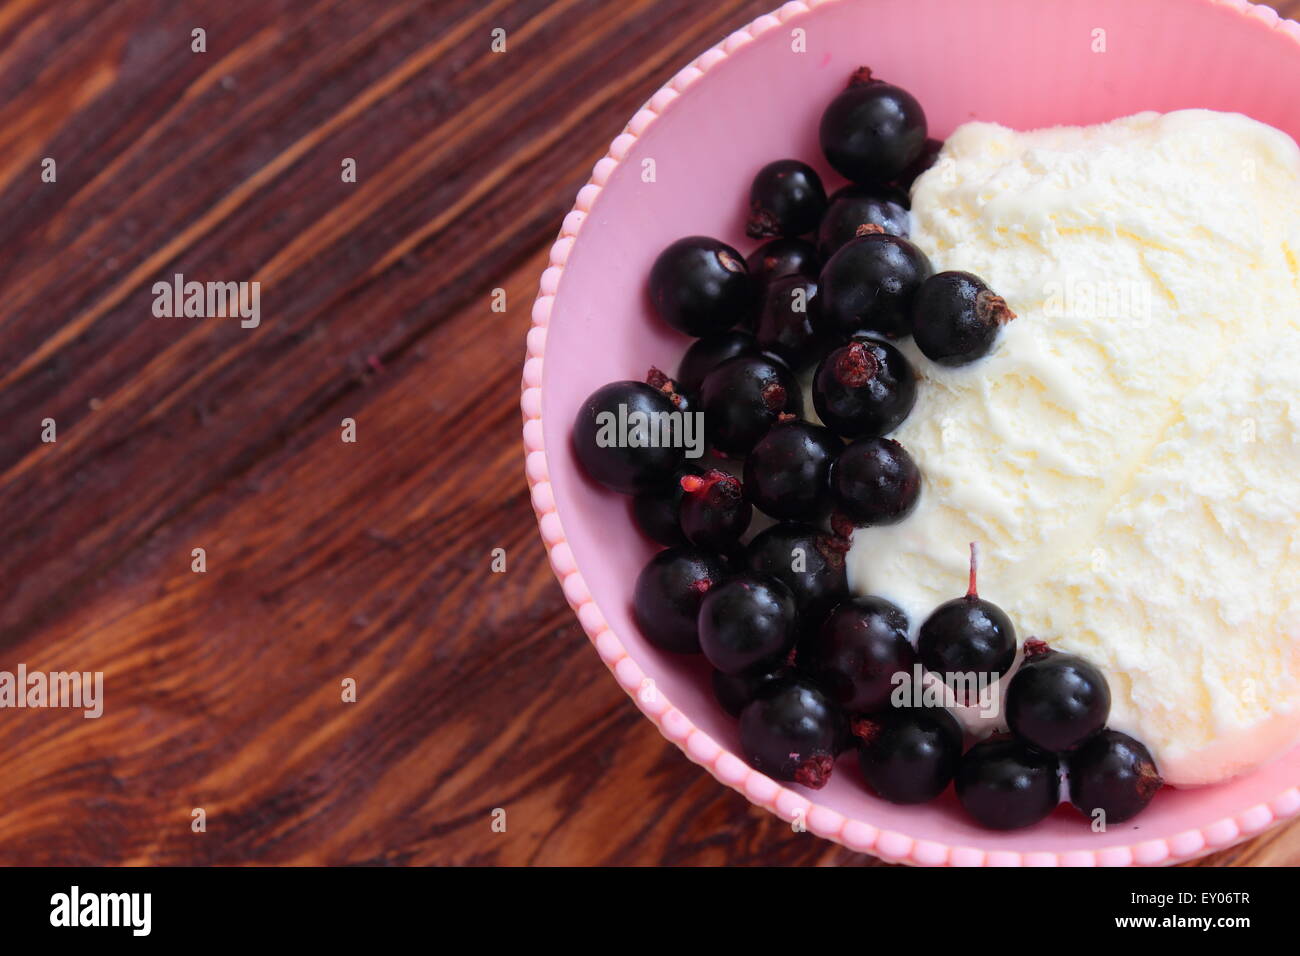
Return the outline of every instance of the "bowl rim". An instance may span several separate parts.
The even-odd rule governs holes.
[[[542,425],[542,376],[547,328],[568,255],[603,186],[638,139],[681,93],[724,59],[764,33],[825,5],[847,0],[793,0],[732,33],[682,68],[635,113],[595,166],[587,183],[580,189],[554,243],[533,304],[521,384],[525,470],[531,501],[552,570],[587,636],[620,685],[666,739],[722,783],[789,823],[801,818],[807,830],[855,851],[869,853],[889,862],[928,866],[1045,865],[1082,866],[1166,865],[1185,861],[1231,846],[1300,813],[1300,786],[1291,787],[1271,799],[1206,825],[1168,837],[1085,850],[1045,851],[986,850],[916,838],[848,817],[772,780],[717,743],[667,700],[633,660],[596,605],[569,548],[551,488]],[[1259,28],[1282,30],[1300,46],[1300,23],[1282,17],[1270,7],[1245,0],[1193,0],[1203,4],[1229,8],[1254,21]]]

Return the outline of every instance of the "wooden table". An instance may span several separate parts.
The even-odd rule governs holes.
[[[0,798],[0,863],[660,863],[871,864],[873,860],[792,830],[698,770],[641,717],[589,648],[545,562],[523,482],[517,401],[524,332],[548,246],[591,166],[635,109],[680,66],[773,1],[609,0],[381,2],[377,0],[9,1],[0,9],[0,627],[0,669],[103,671],[106,704],[99,720],[58,708],[5,710]],[[260,281],[262,321],[155,317],[153,283],[179,273],[194,280]],[[1219,864],[1300,863],[1300,827],[1291,826],[1205,861]],[[507,54],[489,48],[496,27],[507,30]],[[507,832],[492,832],[492,809],[507,810]],[[491,311],[493,289],[505,289],[507,312]],[[505,549],[506,572],[492,572],[493,549]],[[194,28],[205,30],[205,52],[192,51]],[[355,680],[356,702],[343,701],[345,679]],[[357,182],[341,181],[349,157]]]

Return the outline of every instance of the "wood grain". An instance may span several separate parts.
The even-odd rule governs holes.
[[[768,2],[240,0],[171,3],[160,0],[8,0],[0,19],[0,669],[104,671],[107,703],[98,721],[69,710],[5,710],[0,787],[0,863],[872,864],[872,860],[786,827],[694,767],[638,714],[589,648],[546,565],[522,480],[517,394],[523,335],[548,245],[592,164],[635,109],[687,60],[766,9]],[[261,281],[262,325],[246,330],[234,319],[154,319],[152,283],[179,271],[189,279]],[[1232,865],[1300,862],[1300,828],[1291,826],[1206,861]],[[492,28],[507,30],[507,53],[489,51]],[[40,182],[42,158],[57,160],[57,183]],[[357,160],[358,182],[339,181],[345,157]],[[491,832],[492,808],[507,810],[507,832]],[[193,28],[206,30],[207,53],[190,52]],[[57,443],[40,441],[42,419],[57,421]],[[357,443],[341,442],[342,419],[356,419]],[[357,681],[357,703],[341,702],[342,679]],[[506,549],[507,572],[490,571],[494,548]],[[191,550],[206,550],[207,572],[191,571]],[[496,287],[506,289],[507,312],[489,310]],[[208,830],[192,832],[191,810],[202,807]]]

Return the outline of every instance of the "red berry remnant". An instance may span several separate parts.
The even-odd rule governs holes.
[[[750,217],[746,226],[746,234],[752,238],[770,238],[780,235],[780,223],[776,216],[769,210],[764,209],[758,201],[752,201],[750,205]]]
[[[995,321],[999,326],[1005,325],[1018,316],[1010,309],[1003,297],[997,295],[990,290],[985,289],[976,294],[975,304],[978,317],[986,323]]]
[[[1153,763],[1143,761],[1138,772],[1137,788],[1140,795],[1143,799],[1148,801],[1163,787],[1164,782]]]
[[[1029,638],[1024,645],[1024,660],[1027,661],[1043,656],[1051,651],[1050,645],[1038,638]]]
[[[850,724],[851,734],[865,742],[870,742],[878,736],[882,729],[881,722],[868,717],[859,717],[853,719]]]
[[[864,85],[873,82],[881,82],[873,78],[872,70],[868,66],[863,66],[856,69],[851,75],[848,85],[849,88],[860,85]]]
[[[855,237],[861,237],[874,234],[885,234],[885,230],[882,226],[872,223],[864,223],[856,228],[855,233]]]
[[[828,782],[833,768],[833,758],[827,754],[817,754],[807,758],[799,764],[794,774],[795,782],[811,789],[820,789]]]
[[[775,382],[764,387],[761,394],[764,404],[769,410],[776,411],[784,408],[787,400],[787,393],[785,387],[779,383]]]
[[[830,520],[831,529],[835,536],[846,541],[850,540],[856,525],[842,512],[837,510],[832,513]]]
[[[816,540],[816,547],[819,553],[831,568],[838,569],[845,565],[845,556],[851,545],[849,535],[837,532],[833,534],[823,534],[818,536]],[[849,534],[851,534],[853,526],[849,523],[848,528]],[[832,527],[835,523],[835,517],[832,515]]]
[[[649,370],[646,377],[646,383],[664,393],[676,407],[680,408],[685,400],[677,391],[676,383],[657,367],[652,366]]]
[[[712,469],[701,476],[683,475],[680,480],[681,488],[688,494],[703,496],[712,492],[715,498],[721,500],[733,500],[739,498],[742,490],[740,480],[733,475],[719,469]]]
[[[797,416],[792,413],[787,412],[783,412],[778,415],[778,422],[788,422],[797,420]]]
[[[701,594],[707,593],[713,585],[712,579],[705,577],[701,577],[692,582],[689,586],[691,590]]]
[[[853,342],[844,350],[836,361],[835,368],[836,379],[844,386],[854,388],[863,387],[877,375],[880,366],[876,357],[862,342]]]

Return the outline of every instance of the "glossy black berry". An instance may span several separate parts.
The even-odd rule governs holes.
[[[825,331],[843,340],[860,331],[876,332],[895,339],[911,332],[913,298],[932,270],[928,257],[907,239],[881,233],[870,233],[848,241],[827,261],[820,274],[819,291],[822,298],[821,309]]]
[[[588,475],[605,486],[627,495],[661,488],[683,462],[684,450],[681,444],[659,440],[666,432],[655,424],[664,421],[659,417],[679,411],[665,393],[643,382],[621,381],[606,385],[592,393],[581,405],[575,420],[572,438],[575,456]]]
[[[699,616],[700,646],[705,656],[717,671],[733,675],[753,671],[770,670],[784,662],[795,643],[798,633],[797,607],[792,592],[774,577],[741,571],[710,590],[701,604]]]
[[[776,354],[793,370],[798,371],[816,361],[824,349],[824,342],[818,330],[820,321],[817,315],[820,304],[817,297],[818,287],[816,281],[803,276],[789,276],[773,279],[764,289],[754,326],[754,334],[759,346],[763,351]]]
[[[744,672],[739,674],[727,674],[717,670],[713,671],[711,681],[715,697],[727,713],[734,717],[738,717],[745,707],[769,686],[775,682],[790,677],[793,672],[791,668],[782,663],[769,670]]]
[[[968,592],[965,596],[950,600],[939,606],[923,623],[918,634],[917,648],[923,667],[952,685],[966,675],[1002,675],[1008,671],[1014,661],[1017,644],[1015,628],[1007,614],[998,606],[979,597],[977,590],[977,554],[972,542]]]
[[[751,451],[744,464],[744,489],[749,500],[764,513],[779,520],[819,521],[829,513],[831,499],[828,479],[831,465],[843,447],[842,441],[825,428],[798,419],[776,423]]]
[[[760,288],[773,279],[790,275],[802,275],[816,279],[820,271],[823,260],[812,242],[801,238],[783,237],[770,240],[759,247],[747,257],[747,267],[752,278]]]
[[[679,502],[679,525],[688,541],[700,548],[726,553],[738,548],[740,538],[748,528],[752,515],[752,505],[745,499],[740,479],[718,469],[712,469],[700,476],[686,475],[679,480],[684,493]]]
[[[896,86],[871,78],[870,70],[863,68],[856,72],[848,87],[833,99],[822,115],[819,130],[821,148],[832,167],[848,179],[859,183],[888,182],[903,174],[923,151],[927,135],[927,121],[921,105],[911,94]]]
[[[732,330],[697,340],[687,349],[679,365],[676,381],[680,389],[690,395],[698,396],[699,390],[706,375],[720,364],[728,359],[743,355],[758,356],[761,352],[752,334],[742,330]]]
[[[889,186],[860,186],[851,184],[837,191],[831,196],[817,232],[817,252],[825,262],[849,240],[857,237],[863,226],[878,226],[887,234],[907,238],[910,232],[910,216],[907,195]]]
[[[649,287],[651,300],[659,317],[675,329],[696,337],[724,332],[747,318],[753,307],[754,288],[743,257],[733,248],[717,240],[700,236],[690,236],[672,243],[657,257],[650,272]]]
[[[812,387],[813,404],[823,424],[841,436],[848,438],[877,437],[891,432],[903,422],[914,407],[917,394],[915,373],[906,359],[893,345],[879,340],[863,338],[833,350],[822,359],[813,378]]]
[[[801,616],[801,629],[806,633],[812,633],[820,627],[828,612],[849,593],[844,559],[849,543],[812,525],[793,522],[782,522],[764,530],[752,539],[746,549],[746,562],[751,570],[776,577],[789,587],[795,596]]]
[[[914,804],[927,802],[942,793],[955,774],[962,755],[962,731],[959,724],[944,708],[894,708],[852,721],[853,734],[858,738],[859,764],[869,788],[883,799],[898,804]]]
[[[721,558],[709,552],[694,547],[674,547],[661,551],[651,558],[638,577],[634,589],[633,616],[644,637],[658,648],[679,653],[699,653],[698,618],[700,605],[708,591],[726,578],[726,568]]]
[[[631,500],[631,508],[634,521],[643,533],[652,540],[666,547],[683,545],[688,543],[681,529],[678,516],[679,504],[684,493],[680,481],[681,477],[702,475],[703,471],[697,466],[687,462],[661,487],[635,495]]]
[[[746,227],[747,234],[752,238],[787,237],[798,237],[816,229],[826,206],[826,194],[819,176],[810,166],[797,160],[779,160],[764,166],[755,177],[751,186],[749,201],[750,214]]]
[[[1034,824],[1049,815],[1060,802],[1059,764],[1056,757],[1033,748],[1014,738],[994,738],[975,745],[961,759],[956,775],[956,792],[963,807],[981,826],[998,830],[1016,829]]]
[[[1109,715],[1111,697],[1107,681],[1099,668],[1079,656],[1050,650],[1042,641],[1027,641],[1023,663],[1008,684],[1005,706],[1008,725],[1014,734],[1040,749],[1060,753],[1071,751],[1103,728]]]
[[[883,438],[866,438],[853,442],[844,449],[831,469],[830,484],[836,512],[853,525],[860,527],[894,524],[904,519],[914,508],[920,495],[921,481],[920,471],[909,453],[895,440]]]
[[[900,674],[911,675],[917,656],[908,639],[908,621],[903,611],[885,599],[873,596],[859,596],[842,601],[827,616],[819,631],[805,638],[799,649],[799,665],[815,678],[835,703],[846,713],[857,714],[878,711],[887,707],[896,685],[895,677]]]
[[[712,448],[726,456],[744,457],[780,417],[786,413],[798,415],[802,412],[802,395],[795,377],[788,367],[767,357],[739,356],[723,362],[706,375],[700,393],[706,435]]]
[[[936,164],[944,142],[931,138],[927,138],[920,154],[894,181],[894,185],[903,190],[909,190],[918,177]]]
[[[1135,816],[1143,810],[1163,785],[1152,756],[1146,746],[1129,735],[1106,728],[1084,743],[1067,758],[1069,795],[1073,805],[1091,819],[1097,810],[1103,811],[1106,823],[1122,822]]]
[[[923,282],[912,302],[912,331],[917,347],[931,360],[946,366],[960,366],[981,358],[991,350],[1001,328],[1015,317],[1003,298],[993,293],[981,279],[967,272],[947,271],[932,275]]]
[[[768,686],[742,710],[739,723],[741,748],[751,766],[774,779],[795,782],[812,789],[819,789],[828,781],[832,770],[842,719],[832,704],[817,686],[805,677],[793,676]]]

